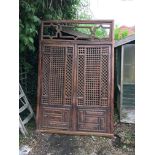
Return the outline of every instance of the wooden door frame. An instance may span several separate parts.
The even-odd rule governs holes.
[[[102,42],[96,41],[91,42],[91,41],[72,40],[45,40],[41,37],[43,36],[40,37],[39,56],[38,63],[38,79],[37,98],[37,110],[36,121],[37,131],[41,132],[58,133],[63,134],[82,135],[91,135],[104,136],[113,137],[113,112],[114,104],[113,106],[114,94],[114,48],[113,43],[114,45],[113,34],[113,30],[114,24],[112,20],[103,20],[89,21],[85,21],[81,20],[83,21],[75,21],[73,22],[88,23],[92,23],[90,22],[98,23],[96,22],[103,23],[109,23],[110,22],[112,26],[111,29],[111,33],[112,41],[106,41]],[[40,127],[39,121],[40,117],[40,113],[41,107],[40,109],[41,97],[41,91],[42,77],[41,73],[42,69],[42,54],[41,49],[44,44],[53,45],[57,44],[56,43],[60,45],[67,44],[74,44],[74,54],[75,54],[73,62],[75,68],[77,67],[76,61],[77,55],[77,48],[76,48],[78,44],[84,45],[88,44],[89,45],[98,45],[110,45],[111,47],[111,76],[111,84],[110,91],[111,89],[110,98],[110,133],[91,132],[86,132],[76,131],[76,122],[73,121],[73,131],[58,130],[56,129],[42,130]],[[77,99],[76,98],[76,93],[75,88],[77,88],[77,80],[76,78],[77,70],[78,69],[74,69],[74,84],[73,89],[74,87],[73,103],[74,107],[74,111],[76,111]],[[41,34],[43,33],[43,26],[41,28]],[[75,113],[73,117],[75,118],[77,114]],[[42,24],[43,25],[43,23],[46,23],[46,21],[43,21]],[[61,21],[54,21],[59,23]],[[63,21],[66,22],[72,22],[70,21]]]

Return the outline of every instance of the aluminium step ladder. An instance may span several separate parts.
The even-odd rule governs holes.
[[[34,114],[34,113],[30,104],[19,82],[19,104],[21,105],[19,109],[19,129],[21,133],[22,133],[25,137],[28,133],[25,127],[25,123],[26,125],[31,119],[32,118],[34,117],[35,119]],[[27,117],[22,120],[21,115],[21,113],[25,111],[26,109],[29,113]]]

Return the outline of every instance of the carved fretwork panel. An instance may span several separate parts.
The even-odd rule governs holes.
[[[61,46],[45,46],[42,55],[43,55],[42,58],[43,59],[42,64],[43,69],[42,72],[42,104],[59,105],[63,105],[68,104],[66,105],[71,105],[72,99],[72,88],[73,80],[72,82],[73,70],[73,50],[74,48],[70,46],[71,47]]]
[[[49,85],[49,73],[50,65],[49,67],[50,62],[50,58],[48,54],[44,54],[43,57],[43,75],[42,73],[43,77],[42,81],[43,79],[42,86],[42,103],[44,104],[48,104],[48,100],[49,90],[48,83]]]
[[[109,64],[110,58],[110,46],[100,46],[96,45],[90,46],[85,46],[80,45],[82,46],[78,46],[78,64],[77,71],[78,69],[77,80],[77,91],[78,105],[89,106],[103,107],[107,107],[109,106],[109,102],[110,94],[109,96],[110,82],[109,84],[110,78],[110,62]]]
[[[102,135],[113,136],[113,78],[113,68],[114,70],[113,61],[113,27],[114,25],[112,20],[53,20],[49,21],[42,21],[40,39],[38,76],[37,115],[36,119],[37,125],[37,130],[45,132],[70,134],[91,135]]]
[[[107,41],[111,41],[112,37],[112,23],[110,22],[103,23],[99,22],[94,23],[90,21],[87,23],[83,23],[82,21],[78,23],[74,22],[69,22],[71,23],[65,22],[61,22],[55,21],[52,22],[48,21],[44,21],[42,24],[42,39],[51,40],[61,39],[62,40],[86,40]]]

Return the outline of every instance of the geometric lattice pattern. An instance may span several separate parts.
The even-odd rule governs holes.
[[[107,117],[108,113],[107,110],[101,109],[88,109],[94,107],[98,108],[105,107],[109,108],[110,97],[109,93],[110,85],[109,81],[110,75],[109,64],[110,54],[110,46],[86,45],[77,45],[77,61],[75,61],[74,52],[74,46],[58,46],[54,45],[52,46],[44,46],[42,54],[42,92],[42,105],[51,106],[62,106],[60,107],[52,107],[54,108],[43,107],[42,114],[42,128],[48,128],[57,129],[68,130],[72,128],[72,121],[71,119],[73,115],[72,106],[73,108],[73,96],[75,100],[76,96],[77,109],[74,113],[76,114],[77,118],[73,118],[77,120],[77,130],[82,131],[95,131],[107,132],[108,128]],[[76,73],[77,83],[77,88],[75,89],[73,82],[75,77],[74,74],[74,60],[77,64],[77,69]],[[68,108],[64,108],[64,106],[68,106]],[[76,93],[75,97],[74,90]]]
[[[108,48],[106,47],[107,48],[102,48],[101,55],[101,63],[102,67],[101,72],[101,83],[100,87],[101,85],[100,94],[101,92],[100,96],[101,94],[100,99],[101,99],[100,104],[102,106],[109,106],[110,90],[109,92],[110,88],[109,81],[110,70],[108,69],[110,68],[109,64],[110,66],[109,62],[110,50],[108,46]]]
[[[49,69],[50,65],[49,67],[50,61],[50,59],[48,54],[44,54],[43,57],[43,71],[42,76],[43,74],[42,90],[42,103],[44,104],[48,104],[48,94],[49,90],[48,92],[49,86],[48,88],[49,80]]]
[[[73,47],[67,47],[66,63],[66,69],[65,73],[66,71],[65,84],[65,103],[63,104],[71,105],[72,103],[72,82],[73,66]]]
[[[85,67],[85,48],[81,47],[79,48],[78,49],[78,61],[77,59],[78,65],[78,78],[77,91],[78,105],[83,105],[84,103],[84,91],[85,75],[84,76],[85,69],[84,71]]]
[[[37,125],[37,129],[46,132],[72,134],[80,134],[84,135],[95,134],[102,135],[107,134],[108,136],[112,136],[113,130],[112,114],[113,114],[112,102],[113,98],[113,72],[112,74],[113,68],[113,21],[109,20],[98,20],[94,21],[88,20],[55,20],[53,21],[43,21],[41,29],[40,45],[38,89]],[[102,32],[99,36],[98,31]]]
[[[108,91],[110,87],[109,82],[109,69],[108,71],[109,65],[109,47],[100,46],[102,47],[100,47],[96,46],[92,45],[94,46],[79,46],[78,49],[78,84],[77,88],[78,88],[77,92],[78,100],[78,105],[95,106],[108,106],[109,93]]]
[[[41,33],[42,39],[53,40],[55,40],[59,38],[66,40],[87,40],[106,41],[111,41],[112,39],[112,35],[111,31],[112,27],[112,23],[107,21],[106,24],[100,23],[100,22],[97,24],[90,21],[88,21],[88,23],[79,22],[77,23],[73,21],[74,22],[70,22],[70,24],[64,22],[60,22],[56,21],[55,23],[53,20],[52,24],[50,21],[46,21],[42,23],[42,31]],[[70,35],[66,35],[67,32]],[[98,33],[99,32],[101,33]]]
[[[65,47],[51,47],[50,60],[50,74],[49,79],[50,77],[49,84],[49,88],[50,100],[50,104],[63,104],[63,96],[64,81],[65,65]]]
[[[42,88],[42,104],[47,104],[58,105],[67,104],[71,105],[72,98],[72,81],[73,53],[73,47],[68,47],[62,46],[64,47],[58,46],[45,46],[43,54],[43,68],[42,73],[43,77]]]

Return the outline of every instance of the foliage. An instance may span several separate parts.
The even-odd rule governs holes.
[[[97,25],[95,24],[80,24],[78,25],[82,27],[80,28],[78,28],[74,29],[84,34],[91,35],[92,33],[91,32],[91,27],[95,27],[96,26],[97,28]],[[108,32],[104,29],[101,27],[99,27],[95,30],[95,36],[100,39],[107,36]],[[86,27],[90,27],[90,28],[86,28]]]
[[[19,34],[20,48],[20,52],[23,52],[28,50],[35,51],[34,42],[34,37],[35,37],[37,33],[38,35],[37,27],[40,23],[40,19],[35,15],[36,11],[36,9],[34,5],[32,4],[30,4],[24,1],[21,1],[20,6],[20,11],[21,9],[20,13],[19,26],[20,33]]]
[[[102,38],[107,36],[107,31],[104,29],[100,27],[100,29],[99,27],[96,31],[96,35],[98,38]]]
[[[75,18],[76,14],[76,10],[78,3],[79,5],[79,0],[56,0],[58,1],[50,0],[40,0],[36,1],[28,0],[20,0],[20,4],[19,25],[20,32],[19,33],[19,45],[20,54],[22,53],[24,56],[25,58],[25,54],[29,51],[33,52],[37,52],[36,51],[38,47],[36,47],[35,41],[37,41],[36,37],[38,37],[39,27],[42,19],[46,20],[49,19],[71,19]]]
[[[80,2],[78,6],[77,19],[82,19],[80,20],[84,19],[87,19],[88,20],[92,18],[92,13],[89,7],[89,0],[80,0]]]
[[[71,19],[76,18],[76,12],[79,5],[80,0],[56,0],[58,1],[50,0],[39,0],[35,1],[29,0],[20,0],[19,3],[19,43],[20,61],[20,65],[24,65],[25,67],[29,68],[33,65],[29,61],[29,55],[33,56],[37,56],[36,54],[38,50],[39,27],[40,27],[41,20],[56,19]]]
[[[123,31],[121,31],[119,27],[118,28],[117,24],[114,30],[114,39],[116,40],[120,40],[128,36],[128,30],[127,29]]]
[[[19,53],[20,71],[22,67],[27,73],[28,71],[29,78],[30,80],[29,80],[31,84],[29,89],[34,88],[36,87],[37,83],[37,62],[39,43],[39,32],[41,21],[41,20],[56,19],[75,19],[77,15],[76,12],[79,6],[80,2],[80,0],[39,0],[35,1],[31,0],[19,0]]]

